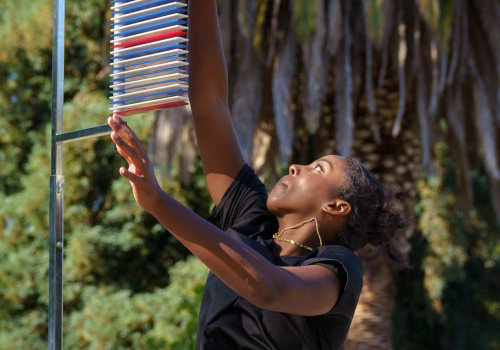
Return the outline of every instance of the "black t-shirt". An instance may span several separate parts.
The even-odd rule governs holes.
[[[319,247],[306,256],[274,256],[272,235],[278,230],[278,222],[266,207],[267,193],[265,187],[250,167],[245,165],[227,190],[219,204],[212,213],[219,221],[220,227],[232,236],[250,246],[276,265],[285,266],[301,266],[319,264],[335,272],[344,286],[341,297],[332,310],[325,314],[317,316],[304,316],[270,311],[258,308],[238,295],[211,272],[208,276],[200,310],[196,348],[206,350],[263,349],[289,350],[298,349],[338,349],[345,340],[362,287],[362,262],[349,250],[340,246],[331,245]]]

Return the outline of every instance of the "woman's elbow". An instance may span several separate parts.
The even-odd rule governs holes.
[[[204,104],[208,103],[210,104],[223,102],[227,104],[227,88],[222,84],[214,84],[211,86],[194,86],[190,85],[188,95],[191,104]]]
[[[273,311],[279,311],[279,303],[281,300],[280,296],[282,296],[284,291],[281,285],[275,281],[271,281],[263,284],[252,294],[252,300],[250,300],[254,305],[262,309]]]

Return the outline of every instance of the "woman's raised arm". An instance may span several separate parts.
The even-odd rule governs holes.
[[[194,120],[197,139],[208,189],[213,201],[217,205],[225,192],[243,165],[244,161],[232,122],[228,106],[227,87],[227,71],[220,34],[215,0],[189,0],[189,96]]]

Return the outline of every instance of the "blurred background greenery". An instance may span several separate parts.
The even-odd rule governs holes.
[[[229,72],[231,110],[245,155],[269,187],[285,172],[290,162],[306,163],[326,152],[356,156],[405,202],[410,226],[399,242],[414,268],[395,272],[373,246],[358,252],[365,264],[365,287],[345,349],[500,349],[500,181],[498,137],[500,133],[500,3],[496,0],[413,0],[409,1],[367,0],[219,0],[219,12]],[[129,186],[116,172],[122,163],[107,137],[69,144],[64,148],[65,204],[64,317],[64,344],[67,349],[190,349],[194,347],[197,315],[207,269],[172,238],[152,217],[135,206]],[[47,347],[48,265],[48,206],[50,142],[52,2],[47,0],[0,0],[0,349],[41,349]],[[109,2],[101,0],[66,1],[64,130],[71,130],[105,123],[108,108]],[[194,142],[189,108],[133,116],[128,120],[148,147],[163,187],[178,200],[208,219],[211,206]]]

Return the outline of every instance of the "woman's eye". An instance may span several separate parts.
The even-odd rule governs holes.
[[[323,167],[321,165],[317,164],[316,166],[315,164],[314,170],[318,170],[322,172],[323,171]]]

